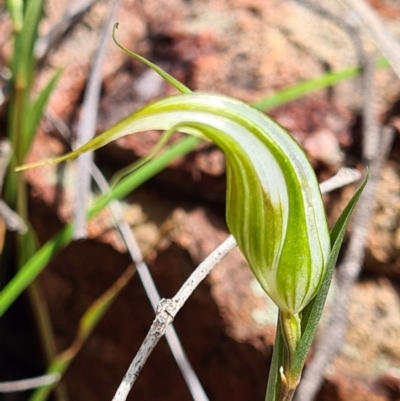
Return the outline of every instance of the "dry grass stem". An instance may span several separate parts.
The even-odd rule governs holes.
[[[19,392],[33,389],[44,386],[51,385],[55,383],[60,380],[60,374],[48,374],[41,376],[27,379],[12,381],[4,382],[0,382],[0,393],[15,392]]]
[[[122,238],[126,245],[131,258],[135,264],[140,278],[147,295],[154,310],[156,311],[161,298],[153,280],[149,269],[143,259],[142,254],[130,227],[123,218],[121,208],[118,201],[113,201],[108,205],[111,211]],[[184,350],[177,334],[173,326],[170,326],[166,333],[166,339],[168,344],[182,374],[192,396],[195,401],[208,401],[206,394],[189,361]],[[103,193],[108,191],[109,187],[107,182],[98,169],[95,164],[92,164],[91,172],[97,184]]]
[[[118,389],[112,401],[125,401],[140,372],[154,348],[165,333],[179,311],[190,296],[197,287],[211,271],[216,264],[236,246],[236,242],[231,235],[204,260],[189,277],[175,296],[171,299],[162,299],[158,305],[156,316],[149,331],[138,352],[133,360]]]
[[[102,80],[102,70],[107,50],[107,42],[110,41],[110,32],[115,19],[116,10],[121,0],[116,0],[111,3],[109,13],[104,23],[101,31],[97,50],[94,55],[88,79],[87,87],[85,91],[81,117],[78,124],[75,147],[78,147],[91,140],[95,133]],[[88,195],[90,191],[90,168],[93,158],[93,152],[88,152],[78,158],[77,165],[77,172],[76,187],[74,207],[74,238],[78,239],[86,237],[86,207]]]
[[[51,28],[49,32],[38,39],[35,48],[35,55],[37,59],[42,60],[46,57],[50,49],[55,47],[54,46],[73,25],[95,2],[95,0],[74,0],[69,3],[60,20],[56,25]]]
[[[387,59],[397,76],[400,78],[400,44],[392,35],[377,14],[365,0],[340,0],[345,4],[352,10],[353,10],[366,30],[369,32],[374,39],[379,49]]]
[[[339,267],[337,278],[339,287],[333,302],[335,307],[315,349],[314,357],[307,367],[295,396],[295,401],[309,401],[315,399],[324,379],[324,373],[334,357],[342,348],[347,327],[347,308],[351,291],[359,276],[365,258],[365,245],[368,229],[374,210],[374,198],[380,175],[381,168],[391,147],[393,137],[393,133],[391,129],[378,126],[374,108],[374,64],[361,48],[363,54],[360,60],[362,68],[362,75],[363,107],[362,111],[363,125],[363,145],[362,149],[363,161],[370,167],[370,180],[360,199],[353,218],[353,228],[343,261]],[[357,3],[355,2],[345,0],[349,3]],[[364,16],[360,15],[362,21]],[[362,3],[357,0],[358,4]]]
[[[118,389],[112,401],[125,401],[141,370],[158,342],[167,331],[168,326],[172,323],[176,315],[193,292],[222,258],[236,246],[236,242],[231,234],[225,241],[202,262],[191,275],[172,299],[162,299],[158,305],[156,316],[150,329],[138,352],[133,360]],[[321,192],[325,193],[359,179],[361,175],[352,169],[345,169],[330,179],[320,184]]]

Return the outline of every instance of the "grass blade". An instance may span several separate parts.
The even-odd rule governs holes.
[[[266,394],[265,401],[275,401],[279,391],[280,379],[279,371],[280,373],[280,368],[283,364],[284,342],[281,331],[280,314],[278,316],[278,321],[276,329],[276,333],[271,362],[270,367]]]
[[[323,89],[334,85],[343,80],[353,78],[359,75],[361,71],[359,67],[352,67],[336,72],[328,73],[316,78],[305,81],[283,89],[274,95],[268,97],[252,104],[252,106],[260,110],[264,110],[265,111],[282,105],[306,95],[319,89]],[[381,68],[386,68],[390,66],[387,60],[382,58],[377,61],[376,67]]]
[[[43,0],[32,0],[26,2],[22,29],[16,34],[12,65],[12,70],[14,75],[14,79],[18,82],[18,85],[26,88],[30,87],[34,69],[35,58],[34,57],[34,47],[38,34],[38,26],[42,15],[43,5]]]
[[[303,327],[303,332],[301,340],[293,359],[292,369],[292,373],[300,375],[304,365],[307,354],[309,350],[322,314],[323,309],[332,279],[336,263],[346,230],[352,214],[363,191],[368,181],[369,174],[367,174],[362,184],[349,202],[331,231],[331,235],[332,249],[328,265],[327,273],[321,288],[315,299],[306,307],[302,313]]]
[[[107,291],[94,301],[84,314],[80,320],[78,330],[75,338],[72,344],[69,348],[58,355],[51,363],[46,373],[57,373],[62,376],[84,344],[86,340],[93,331],[99,321],[104,315],[120,293],[125,287],[136,271],[135,265],[130,265]],[[49,397],[50,393],[57,383],[53,383],[36,389],[28,401],[44,401]]]
[[[73,228],[71,224],[67,224],[61,231],[43,245],[21,268],[15,276],[7,285],[0,294],[0,317],[4,314],[9,307],[15,300],[38,275],[50,261],[54,255],[70,243],[72,239]],[[196,147],[199,142],[197,138],[189,137],[171,146],[161,155],[150,161],[139,170],[123,178],[109,193],[99,197],[89,210],[88,215],[89,218],[93,217],[105,207],[112,199],[121,199],[149,179],[167,167],[170,162],[181,156],[185,155]]]
[[[13,28],[14,32],[18,32],[21,30],[23,22],[23,0],[7,0],[6,3],[8,12],[9,12],[13,24]]]
[[[34,136],[38,127],[40,120],[43,115],[44,109],[48,101],[50,96],[55,88],[61,75],[62,70],[58,70],[49,81],[43,89],[38,96],[32,103],[28,109],[27,114],[26,123],[24,126],[25,131],[23,135],[25,139],[24,144],[24,154],[27,153],[31,145]]]

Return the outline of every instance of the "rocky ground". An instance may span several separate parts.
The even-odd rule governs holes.
[[[193,89],[223,93],[250,102],[256,101],[296,82],[355,65],[357,61],[352,41],[342,29],[295,2],[274,0],[171,0],[167,2],[123,0],[118,13],[118,39],[128,47],[155,62]],[[326,373],[326,381],[318,397],[322,401],[344,400],[391,401],[400,400],[400,305],[398,280],[400,276],[400,144],[397,136],[388,160],[384,166],[377,196],[377,206],[368,236],[366,258],[362,276],[352,293],[346,342]],[[275,328],[276,310],[257,285],[239,252],[235,250],[217,267],[176,318],[175,327],[210,400],[263,400]],[[222,152],[209,145],[202,145],[191,156],[178,161],[123,201],[124,214],[140,244],[162,297],[172,297],[188,275],[228,234],[224,219],[225,167]],[[89,223],[89,239],[73,243],[58,255],[41,275],[40,280],[50,311],[59,350],[67,348],[73,340],[79,318],[93,300],[104,292],[130,262],[108,211]],[[70,400],[110,400],[150,325],[153,313],[139,279],[135,277],[105,316],[66,374],[65,382]],[[360,80],[354,79],[343,82],[328,90],[322,90],[268,112],[288,129],[305,148],[321,180],[333,175],[341,165],[359,165],[360,146],[359,125],[362,96]],[[66,123],[73,134],[81,111],[82,97],[90,64],[103,20],[108,12],[108,2],[99,0],[63,37],[39,69],[38,89],[58,66],[64,68],[61,80],[48,106],[48,113]],[[100,132],[150,100],[174,91],[138,63],[129,59],[111,42],[103,71],[103,84],[98,126]],[[75,166],[71,164],[65,168],[61,185],[56,185],[56,167],[44,167],[25,173],[31,188],[31,217],[41,243],[51,237],[71,217]],[[146,365],[129,399],[189,401],[190,396],[166,344],[162,340]],[[96,162],[108,174],[146,154],[160,136],[151,132],[121,139],[96,153]],[[398,124],[400,82],[390,69],[376,71],[376,113],[380,120]],[[9,369],[30,371],[38,354],[16,343],[27,341],[19,325],[10,325],[7,339],[0,340],[0,352],[15,353]],[[67,149],[47,119],[42,125],[30,155],[30,160],[46,159]],[[369,2],[394,34],[400,39],[400,3],[394,0]],[[42,29],[44,34],[60,18],[68,1],[49,1]],[[326,196],[326,202],[331,222],[355,187]],[[376,58],[381,55],[366,31],[361,33],[368,54]],[[326,5],[332,12],[345,18],[347,14],[341,3],[336,1]],[[10,50],[7,41],[2,42],[0,60],[4,64]],[[6,38],[9,27],[3,17],[0,29]]]

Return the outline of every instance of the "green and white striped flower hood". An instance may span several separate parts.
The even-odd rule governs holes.
[[[330,252],[330,238],[322,200],[315,174],[304,153],[292,137],[280,126],[264,114],[242,102],[222,95],[195,92],[166,97],[145,107],[123,120],[76,151],[47,162],[58,162],[74,158],[87,151],[96,149],[124,135],[153,129],[179,131],[213,141],[225,153],[227,165],[227,203],[226,216],[229,229],[235,238],[252,271],[265,291],[281,310],[294,314],[300,312],[316,294],[324,277],[326,265]]]

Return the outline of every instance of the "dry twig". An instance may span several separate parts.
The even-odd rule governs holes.
[[[380,127],[375,118],[373,85],[374,81],[374,65],[361,48],[362,57],[360,61],[362,69],[363,108],[362,112],[363,120],[363,159],[370,169],[370,180],[360,199],[353,218],[353,231],[343,261],[339,267],[337,276],[338,288],[334,302],[335,307],[329,321],[324,329],[319,342],[316,347],[313,360],[309,363],[295,396],[295,401],[309,401],[314,399],[323,382],[325,370],[342,346],[347,326],[347,307],[352,289],[360,273],[365,255],[365,244],[369,225],[374,209],[374,198],[379,179],[381,168],[391,147],[393,134],[391,130]],[[356,46],[360,41],[356,40]]]
[[[121,235],[126,245],[132,260],[136,265],[136,268],[151,304],[154,310],[156,311],[160,302],[161,298],[153,280],[149,269],[144,260],[141,252],[136,240],[128,223],[123,219],[120,205],[118,201],[112,201],[109,206]],[[186,382],[194,400],[197,401],[208,401],[206,394],[201,385],[185,353],[175,329],[171,325],[166,333],[166,340]],[[109,187],[107,182],[94,163],[92,165],[91,172],[97,184],[103,193],[109,191]]]
[[[156,288],[148,267],[144,261],[139,247],[130,227],[122,217],[121,207],[118,201],[115,201],[110,204],[110,209],[113,214],[116,225],[129,252],[132,260],[135,264],[140,277],[148,297],[155,311],[161,298]],[[166,334],[166,340],[177,363],[192,395],[195,401],[207,401],[208,399],[184,351],[175,329],[171,325]],[[49,120],[57,129],[61,135],[62,140],[66,140],[71,136],[68,127],[58,118],[50,113],[45,114]],[[107,182],[94,163],[90,167],[91,173],[98,186],[103,193],[109,191],[109,187]]]
[[[70,2],[69,2],[68,6],[64,12],[62,17],[60,21],[58,21],[56,25],[52,27],[48,33],[40,37],[37,41],[35,48],[35,55],[37,59],[42,60],[46,57],[50,49],[54,47],[54,46],[78,19],[94,4],[95,0],[75,0]]]
[[[236,242],[231,234],[227,239],[206,258],[196,269],[186,281],[176,295],[171,299],[162,299],[158,305],[155,318],[151,327],[138,352],[129,367],[112,401],[125,401],[141,370],[160,339],[168,332],[169,326],[173,321],[176,315],[193,292],[211,271],[222,259],[231,250],[236,246]],[[347,184],[358,180],[361,175],[351,172],[349,177],[349,171],[344,172],[342,171],[328,180],[320,184],[321,192],[326,193]]]
[[[332,191],[336,189],[342,188],[342,187],[350,184],[356,182],[361,179],[362,174],[357,170],[352,168],[342,167],[337,173],[337,174],[325,181],[320,184],[320,189],[322,193],[327,193]]]
[[[355,13],[364,27],[373,37],[380,51],[384,54],[397,76],[400,78],[400,45],[388,30],[380,18],[369,5],[365,0],[340,0]]]
[[[15,392],[19,392],[33,389],[44,386],[51,385],[55,383],[60,380],[60,375],[55,373],[56,374],[49,374],[37,377],[27,379],[12,381],[4,382],[0,382],[0,393]]]
[[[14,211],[10,208],[4,200],[0,198],[0,215],[3,219],[6,226],[8,230],[17,232],[20,234],[25,234],[27,231],[27,227],[25,223],[21,217]],[[12,151],[11,145],[9,141],[4,139],[0,141],[0,193],[3,187],[4,179],[9,163],[11,157]]]
[[[156,316],[149,331],[138,352],[133,360],[112,401],[125,401],[142,368],[153,350],[166,331],[181,308],[193,292],[209,273],[216,264],[231,250],[236,246],[236,242],[231,234],[226,240],[203,261],[189,277],[175,296],[171,299],[162,299],[158,305]]]
[[[97,117],[97,111],[99,102],[102,79],[101,74],[107,48],[106,44],[109,39],[111,29],[120,0],[116,0],[111,3],[110,11],[101,31],[97,50],[94,56],[83,101],[82,110],[82,114],[78,124],[77,137],[75,147],[78,147],[91,140],[95,133]],[[93,158],[93,152],[88,152],[78,158],[77,167],[77,172],[76,187],[74,209],[74,238],[78,239],[86,237],[86,206],[87,196],[90,190],[90,168]]]

